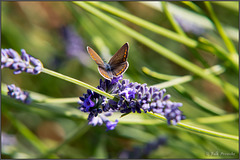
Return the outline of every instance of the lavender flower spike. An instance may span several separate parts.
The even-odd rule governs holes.
[[[16,99],[23,102],[24,103],[28,104],[31,103],[32,99],[29,97],[29,93],[25,91],[23,91],[18,87],[17,87],[13,84],[9,85],[7,85],[8,89],[8,95],[12,98]]]
[[[42,71],[43,67],[43,66],[40,60],[36,59],[28,54],[26,52],[23,48],[21,51],[22,55],[20,56],[15,50],[11,49],[1,49],[1,69],[4,68],[9,68],[15,70],[13,73],[16,74],[21,74],[19,73],[25,72],[33,74],[38,74]]]
[[[182,103],[178,103],[170,101],[170,94],[164,95],[167,91],[164,89],[158,89],[154,87],[149,87],[145,84],[133,83],[129,83],[129,80],[123,80],[120,82],[121,77],[113,80],[114,81],[104,80],[100,79],[100,84],[97,88],[104,91],[115,95],[115,100],[118,99],[118,101],[116,101],[109,99],[90,90],[82,97],[81,96],[79,102],[80,106],[79,109],[84,112],[89,112],[88,120],[90,124],[94,126],[99,125],[106,124],[108,130],[112,130],[117,126],[118,120],[111,122],[107,119],[100,113],[119,112],[126,114],[132,112],[142,113],[142,111],[145,113],[150,112],[157,113],[163,115],[167,119],[167,123],[175,125],[182,120],[186,118],[179,109],[182,105]]]

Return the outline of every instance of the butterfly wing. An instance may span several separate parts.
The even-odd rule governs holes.
[[[103,69],[104,67],[104,63],[100,56],[91,48],[88,46],[87,45],[87,50],[92,59],[96,62],[97,65],[102,67]]]
[[[113,76],[117,77],[123,74],[127,69],[129,65],[130,64],[126,61],[121,63],[113,69],[112,68],[112,72]]]
[[[113,76],[111,73],[109,77],[109,74],[106,70],[106,69],[100,66],[98,68],[99,73],[106,79],[111,80]],[[110,78],[110,76],[111,76],[111,77]]]
[[[108,64],[110,65],[112,70],[115,70],[113,69],[118,68],[118,66],[122,64],[124,66],[126,66],[126,63],[123,63],[127,61],[129,46],[128,42],[124,44],[113,56],[110,60]]]

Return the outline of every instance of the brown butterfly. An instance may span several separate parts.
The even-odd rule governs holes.
[[[129,46],[128,42],[127,42],[117,51],[109,61],[108,63],[105,63],[100,57],[93,49],[88,46],[87,45],[87,50],[91,57],[96,63],[98,66],[98,70],[101,75],[106,79],[110,80],[114,78],[112,77],[117,77],[122,75],[127,69],[129,65],[129,64],[127,61]]]

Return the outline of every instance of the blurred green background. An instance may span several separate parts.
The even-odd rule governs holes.
[[[44,95],[54,98],[76,98],[75,103],[61,104],[25,105],[9,98],[2,93],[2,134],[5,138],[14,137],[13,143],[7,144],[2,144],[2,158],[120,158],[123,151],[133,151],[133,147],[141,147],[161,136],[166,138],[167,143],[156,149],[149,154],[138,158],[213,158],[232,159],[238,157],[238,142],[230,140],[193,133],[173,126],[169,126],[161,121],[143,114],[131,114],[121,119],[115,130],[105,132],[105,126],[87,127],[86,115],[77,110],[77,101],[79,96],[86,92],[86,88],[81,87],[43,73],[36,75],[24,73],[15,76],[10,69],[1,69],[2,84],[14,84],[20,88],[38,93],[35,97],[40,97]],[[129,42],[130,48],[128,60],[129,66],[123,77],[133,82],[146,83],[150,86],[166,81],[152,77],[142,71],[143,66],[155,72],[176,76],[195,75],[162,55],[129,34],[119,29],[71,2],[36,2],[2,2],[1,48],[13,48],[20,53],[20,49],[25,49],[27,53],[41,60],[44,67],[85,82],[93,86],[97,86],[101,77],[97,69],[97,65],[90,58],[86,50],[86,46],[90,46],[107,62],[111,57],[124,43]],[[173,87],[167,88],[167,93],[171,95],[171,100],[184,103],[181,109],[190,122],[202,117],[207,119],[198,122],[198,126],[211,130],[238,136],[238,107],[234,107],[225,94],[219,87],[202,78],[197,77],[192,81],[182,85],[188,94],[199,97],[205,102],[217,108],[221,109],[222,113],[216,114],[200,107],[186,96],[182,95]],[[185,59],[203,68],[207,68],[216,65],[221,65],[226,70],[218,77],[237,87],[239,81],[238,73],[223,59],[217,55],[207,51],[188,47],[165,36],[156,33],[103,10],[106,15],[129,27]],[[196,41],[203,37],[212,43],[216,44],[227,50],[226,45],[215,27],[203,2],[196,2],[189,4],[181,2],[172,2],[167,4],[170,13],[178,17],[178,21],[183,27],[186,36]],[[154,4],[142,2],[103,2],[106,4],[129,14],[140,18],[174,32],[174,28],[163,10],[160,1]],[[239,11],[238,2],[212,2],[211,4],[228,37],[238,50]],[[221,121],[217,118],[210,123],[208,117],[234,115]],[[234,153],[234,155],[222,156],[214,154],[221,153]],[[35,139],[29,135],[34,135],[38,143],[33,145]],[[193,9],[191,5],[197,7],[199,11]],[[38,141],[43,145],[44,149],[39,145]],[[173,5],[175,9],[170,10]],[[5,86],[1,86],[4,91]],[[71,114],[67,114],[68,109]]]

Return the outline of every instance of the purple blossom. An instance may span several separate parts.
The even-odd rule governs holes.
[[[132,112],[142,113],[143,109],[144,113],[149,112],[157,113],[163,115],[167,120],[168,124],[176,125],[179,121],[185,119],[182,113],[179,109],[182,105],[182,103],[171,102],[170,99],[171,96],[169,94],[165,95],[166,91],[165,89],[158,89],[154,87],[149,87],[145,84],[134,83],[130,83],[129,80],[122,80],[122,82],[116,80],[117,79],[110,81],[105,79],[104,81],[100,78],[100,84],[97,88],[101,90],[115,95],[115,100],[109,99],[90,90],[85,94],[81,97],[79,102],[80,106],[79,109],[84,112],[88,112],[89,114],[88,118],[89,124],[93,124],[94,126],[97,124],[106,124],[108,130],[112,130],[117,126],[118,120],[114,122],[110,122],[110,121],[103,117],[101,113],[116,112],[120,112],[126,114]],[[100,119],[95,118],[99,115]]]
[[[115,122],[108,121],[106,122],[107,130],[106,131],[115,129],[116,126],[118,122],[117,118],[115,121]]]
[[[112,84],[116,84],[119,80],[122,80],[123,76],[122,75],[118,77],[113,77],[112,81],[111,82]]]
[[[15,50],[11,49],[1,49],[1,69],[5,68],[9,68],[15,70],[13,73],[15,74],[19,74],[23,72],[34,74],[38,74],[42,71],[43,67],[43,66],[40,60],[36,59],[28,54],[26,52],[24,49],[21,49],[21,51],[22,55],[20,56]]]
[[[16,99],[23,102],[24,103],[28,104],[31,103],[32,100],[31,99],[29,96],[29,93],[25,91],[23,91],[18,87],[17,87],[13,84],[9,85],[7,85],[8,89],[8,95],[12,98]]]
[[[84,106],[86,106],[86,110],[88,113],[89,108],[94,106],[96,104],[89,98],[91,98],[91,94],[89,97],[84,100]]]

